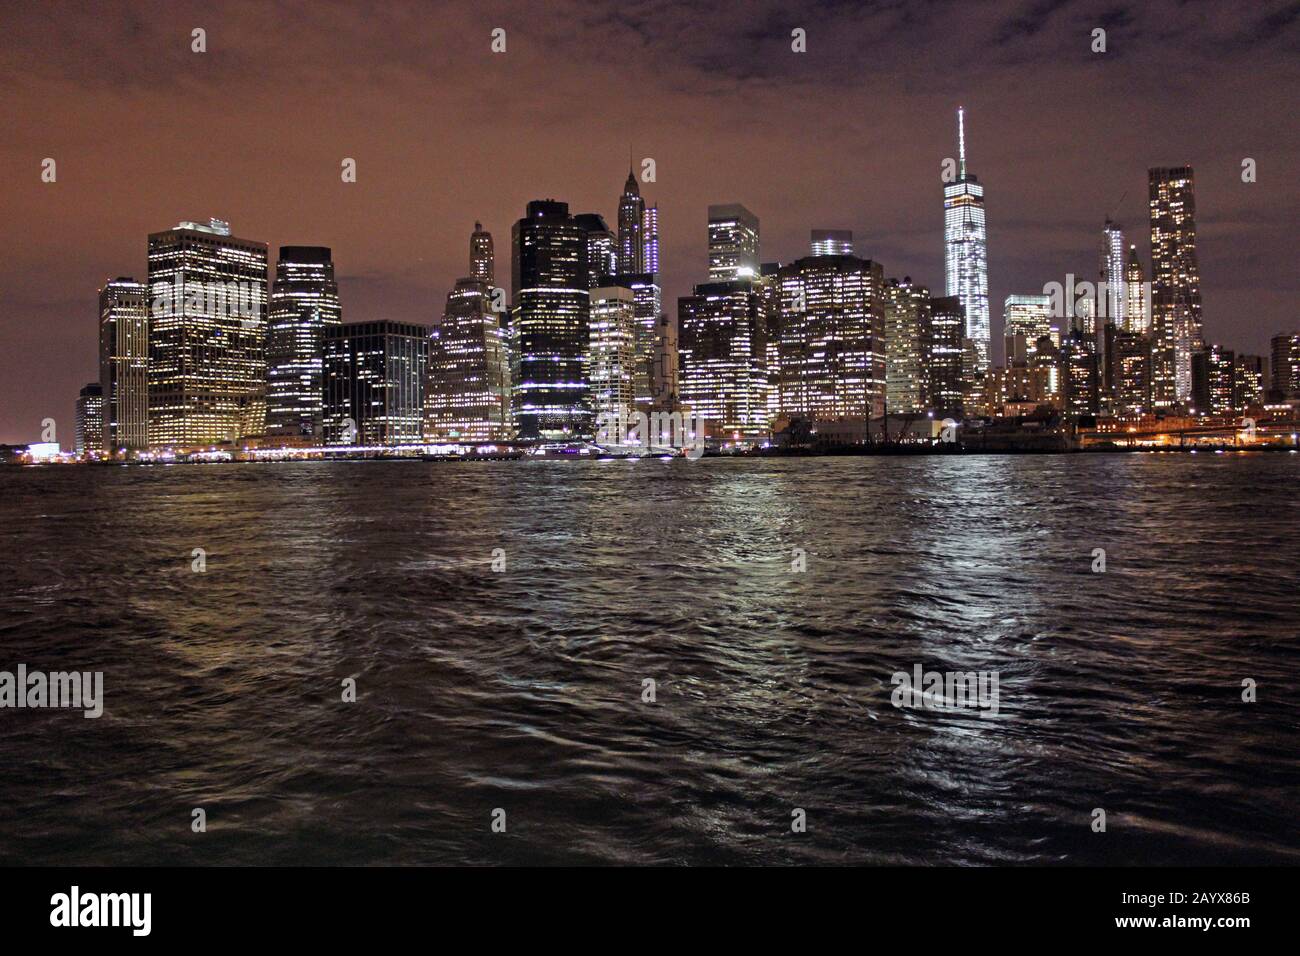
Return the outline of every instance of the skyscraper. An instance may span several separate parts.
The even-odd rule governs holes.
[[[1110,404],[1114,414],[1132,416],[1148,413],[1151,408],[1150,379],[1151,351],[1149,338],[1141,333],[1119,331],[1114,336],[1107,362],[1111,386]]]
[[[376,321],[326,326],[325,335],[323,432],[326,445],[388,446],[423,442],[423,413],[429,349],[429,330],[424,326],[388,321]]]
[[[271,292],[267,326],[267,437],[289,443],[317,444],[322,436],[323,366],[325,328],[341,324],[342,317],[331,252],[328,247],[280,246]]]
[[[848,255],[807,256],[783,267],[778,273],[781,317],[780,382],[780,409],[783,416],[831,420],[879,417],[884,412],[886,351],[885,346],[885,291],[881,264]]]
[[[1270,356],[1270,391],[1275,392],[1280,400],[1300,395],[1300,332],[1277,334],[1271,339]]]
[[[927,374],[931,333],[930,294],[927,288],[912,283],[910,277],[904,277],[901,283],[892,278],[885,290],[886,334],[886,381],[887,411],[891,414],[923,414],[928,408]]]
[[[657,205],[648,205],[645,210],[643,218],[644,272],[657,276],[660,271],[660,254],[659,213]]]
[[[692,295],[678,299],[679,375],[681,404],[704,419],[710,432],[726,432],[728,437],[764,431],[768,426],[767,399],[768,382],[764,360],[765,350],[758,295],[750,280],[697,284]]]
[[[631,291],[633,298],[634,341],[635,363],[633,379],[633,400],[636,408],[646,412],[654,402],[656,395],[655,381],[656,365],[664,360],[660,350],[664,347],[665,321],[662,305],[662,291],[655,275],[651,273],[619,275],[613,278],[612,283]]]
[[[612,416],[617,420],[625,419],[634,408],[634,379],[636,368],[634,292],[618,285],[591,289],[589,373],[591,403],[598,427]]]
[[[1234,407],[1237,412],[1244,413],[1252,406],[1261,402],[1263,396],[1264,378],[1264,361],[1261,355],[1237,354],[1233,372]]]
[[[585,231],[587,251],[587,278],[588,288],[593,288],[602,284],[610,276],[618,274],[619,266],[619,242],[613,231],[609,229],[603,216],[595,213],[577,214],[573,219]]]
[[[1118,330],[1127,330],[1128,326],[1126,315],[1127,309],[1125,245],[1121,226],[1107,218],[1104,225],[1101,255],[1100,281],[1105,284],[1105,296],[1098,295],[1098,299],[1104,301],[1105,311],[1101,319],[1113,322]]]
[[[77,455],[98,454],[105,452],[104,431],[105,414],[102,388],[100,382],[91,382],[80,390],[75,406],[75,451]]]
[[[265,433],[265,312],[267,297],[267,244],[233,237],[228,223],[213,218],[207,225],[186,221],[148,237],[148,275],[150,304],[148,381],[151,447],[190,449]]]
[[[708,206],[708,229],[709,275],[710,282],[731,281],[759,276],[759,219],[740,203]]]
[[[1194,183],[1191,166],[1169,168],[1152,168],[1149,172],[1149,197],[1152,259],[1153,403],[1158,410],[1191,400],[1191,357],[1202,345],[1201,293],[1196,247]]]
[[[810,242],[811,256],[848,255],[854,255],[853,234],[851,230],[812,230]]]
[[[1064,414],[1072,417],[1093,416],[1098,414],[1100,406],[1100,373],[1095,336],[1077,329],[1063,336],[1059,352],[1060,380]]]
[[[513,298],[511,327],[513,374],[513,410],[520,437],[558,440],[587,438],[593,434],[593,418],[588,400],[585,367],[589,345],[589,274],[587,232],[569,213],[568,204],[552,200],[530,201],[525,216],[514,225],[512,263]]]
[[[493,239],[490,232],[483,229],[481,223],[476,220],[470,242],[470,277],[485,283],[491,289],[495,284],[495,268]]]
[[[618,240],[617,273],[622,274],[643,273],[647,271],[645,264],[645,228],[644,218],[646,210],[645,202],[640,195],[639,187],[634,171],[630,168],[623,192],[620,198],[618,216]]]
[[[962,303],[966,319],[966,336],[974,342],[981,371],[990,364],[990,325],[988,301],[987,259],[984,190],[976,177],[967,171],[964,132],[964,109],[958,108],[958,135],[959,157],[956,180],[944,186],[946,292],[948,297],[957,297]]]
[[[442,320],[430,333],[428,386],[425,399],[425,437],[432,441],[482,442],[508,440],[511,436],[509,363],[505,335],[497,314],[491,309],[491,289],[487,282],[471,276],[458,280],[447,298]]]
[[[1007,367],[1011,367],[1022,351],[1025,362],[1035,353],[1037,341],[1043,337],[1051,335],[1052,301],[1050,295],[1008,295],[1004,301],[1004,334],[1006,354],[1005,361]]]
[[[961,418],[963,414],[963,361],[966,321],[960,297],[933,297],[930,302],[931,326],[927,382],[928,400],[936,418]]]
[[[1212,344],[1192,355],[1192,408],[1196,413],[1218,416],[1227,416],[1233,414],[1236,404],[1236,360],[1234,352]]]
[[[149,419],[148,368],[149,345],[148,294],[145,285],[126,276],[109,281],[99,293],[99,338],[100,381],[104,410],[103,438],[106,451],[113,456],[130,455],[147,450]]]
[[[1130,244],[1125,273],[1125,290],[1126,298],[1124,331],[1149,334],[1151,330],[1151,318],[1149,288],[1144,270],[1137,253],[1136,246]]]

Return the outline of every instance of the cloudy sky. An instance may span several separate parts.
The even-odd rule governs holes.
[[[146,276],[146,235],[187,219],[227,218],[238,236],[279,244],[333,246],[346,320],[388,318],[432,324],[453,281],[467,270],[468,233],[479,218],[497,237],[499,278],[508,283],[509,228],[530,199],[554,197],[613,221],[630,154],[655,158],[657,177],[642,193],[660,205],[667,307],[705,275],[706,205],[741,201],[760,217],[765,261],[803,255],[810,228],[852,228],[862,255],[882,261],[887,272],[942,288],[942,161],[955,154],[955,107],[967,108],[969,167],[986,185],[991,299],[996,338],[1004,296],[1096,271],[1102,220],[1117,217],[1147,262],[1146,169],[1188,163],[1195,167],[1206,336],[1238,350],[1263,352],[1272,333],[1297,327],[1298,95],[1300,3],[1142,2],[716,2],[488,1],[471,3],[8,3],[0,17],[0,443],[36,440],[43,417],[56,417],[64,445],[72,443],[72,403],[81,384],[97,379],[97,288],[114,275]],[[341,182],[342,158],[356,158],[358,182]],[[1242,159],[1256,159],[1258,182],[1241,182]],[[57,183],[40,182],[45,157],[57,160]],[[791,52],[792,29],[807,31],[807,53]],[[207,53],[191,52],[191,30],[206,30]],[[493,29],[506,30],[507,52],[490,52]],[[1095,28],[1106,29],[1106,53],[1090,50]]]

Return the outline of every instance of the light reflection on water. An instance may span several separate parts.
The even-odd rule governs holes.
[[[0,862],[234,863],[517,862],[736,863],[1295,862],[1300,855],[1291,800],[1297,780],[1296,460],[1288,456],[1050,456],[575,463],[318,463],[151,469],[0,470],[0,667],[105,670],[106,716],[94,722],[68,712],[0,711]],[[919,663],[928,669],[999,671],[1000,716],[894,709],[889,675]],[[206,807],[209,833],[190,833],[190,808]],[[342,678],[357,678],[360,702],[340,703]],[[1241,678],[1258,681],[1259,703],[1240,703]],[[492,808],[507,809],[508,833],[490,833]],[[792,808],[807,809],[808,833],[790,833]],[[1108,833],[1090,832],[1092,808],[1107,809]],[[1107,573],[1092,574],[1092,549],[1107,549]],[[207,550],[207,573],[190,572],[194,547]],[[657,681],[657,703],[641,703],[643,679]],[[506,572],[492,572],[493,548],[505,549]],[[796,548],[806,552],[807,572],[791,571]]]

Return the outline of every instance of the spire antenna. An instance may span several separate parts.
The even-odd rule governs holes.
[[[958,113],[959,137],[959,155],[960,175],[962,179],[966,179],[966,162],[964,132],[964,107],[959,106]]]

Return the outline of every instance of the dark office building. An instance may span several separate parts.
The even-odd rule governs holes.
[[[569,212],[567,203],[546,200],[529,202],[526,215],[514,225],[512,264],[513,294],[511,328],[513,375],[513,410],[520,437],[554,440],[586,439],[594,435],[594,418],[590,410],[585,368],[588,348],[590,319],[588,233]]]
[[[326,445],[390,446],[404,444],[419,444],[422,440],[425,388],[428,373],[429,331],[425,326],[385,321],[333,325],[325,329],[323,429]]]
[[[966,322],[965,311],[958,296],[931,298],[930,303],[930,336],[926,390],[935,416],[939,419],[947,418],[960,419],[963,414],[963,359]]]
[[[1235,353],[1216,345],[1211,345],[1192,356],[1192,408],[1196,413],[1219,416],[1231,415],[1235,408]]]

